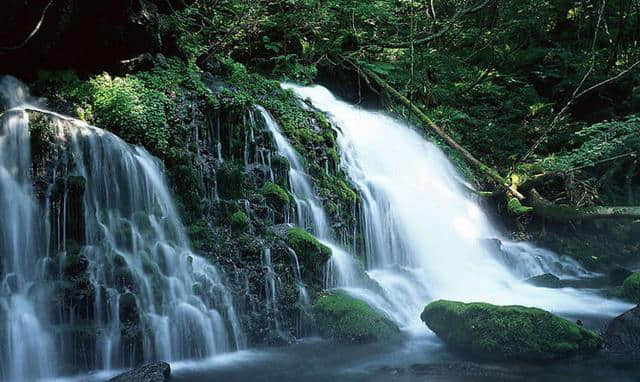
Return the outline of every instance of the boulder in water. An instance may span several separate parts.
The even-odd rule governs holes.
[[[167,362],[155,362],[153,363],[149,363],[120,375],[109,380],[109,382],[163,382],[168,381],[171,373],[170,366]]]
[[[560,358],[578,354],[594,353],[600,348],[601,339],[596,334],[577,325],[538,308],[531,308],[520,306],[498,306],[485,303],[468,303],[440,300],[427,304],[420,318],[448,345],[457,350],[481,359],[504,360],[543,360]]]
[[[535,286],[541,287],[552,288],[561,288],[562,284],[561,280],[556,276],[550,273],[546,273],[541,275],[530,277],[524,281]]]
[[[624,297],[636,303],[640,303],[640,271],[632,274],[625,279],[623,283],[623,293]]]
[[[629,360],[640,360],[640,306],[637,307],[622,314],[611,321],[608,326],[603,336],[603,344],[606,352],[618,358]]]
[[[376,310],[366,303],[341,292],[334,292],[320,296],[314,305],[314,313],[319,330],[323,336],[335,339],[340,342],[368,343],[392,338],[399,334],[399,328],[384,314]]]

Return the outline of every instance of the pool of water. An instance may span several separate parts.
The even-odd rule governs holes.
[[[347,345],[319,339],[309,339],[287,347],[240,352],[210,359],[203,362],[172,363],[172,381],[178,382],[241,381],[265,382],[269,381],[290,382],[296,381],[327,382],[367,382],[390,381],[406,382],[429,381],[494,381],[517,380],[572,381],[637,381],[640,377],[640,363],[615,362],[603,355],[537,363],[475,363],[457,354],[452,353],[432,334],[426,333],[420,336],[408,336],[396,343],[358,345]]]

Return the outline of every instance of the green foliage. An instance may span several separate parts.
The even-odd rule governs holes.
[[[244,231],[248,228],[249,224],[249,218],[245,212],[243,211],[237,211],[231,216],[231,220],[230,223],[233,230],[238,232],[243,231]]]
[[[28,112],[29,124],[29,130],[31,142],[31,149],[35,156],[46,157],[51,153],[54,148],[55,134],[55,122],[51,121],[45,114],[36,112]]]
[[[576,354],[592,353],[598,351],[601,341],[596,334],[577,325],[538,308],[529,308],[521,306],[499,306],[483,303],[466,303],[442,300],[438,300],[427,305],[420,317],[447,345],[481,359],[510,360],[544,360],[564,357]]]
[[[640,272],[636,272],[631,275],[624,280],[623,285],[623,296],[635,303],[640,303]]]
[[[342,342],[365,343],[391,339],[399,335],[399,329],[386,315],[376,310],[366,303],[362,301],[349,296],[343,292],[333,292],[319,297],[313,307],[317,324],[322,335]]]
[[[608,121],[582,127],[574,133],[573,141],[577,147],[566,153],[547,158],[542,162],[549,170],[566,171],[577,167],[592,166],[603,160],[630,153],[640,153],[640,114],[634,114],[621,121]]]
[[[92,102],[96,125],[106,128],[113,131],[129,142],[142,145],[149,148],[156,153],[161,153],[165,151],[168,145],[167,121],[164,108],[166,100],[165,95],[160,92],[146,87],[143,81],[133,76],[128,76],[123,78],[117,77],[113,78],[105,73],[91,79]]]

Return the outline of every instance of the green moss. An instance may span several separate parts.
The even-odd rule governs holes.
[[[636,272],[631,275],[624,280],[623,285],[623,293],[625,297],[629,299],[635,303],[640,303],[640,272]]]
[[[271,182],[266,182],[262,189],[262,193],[266,200],[272,207],[280,210],[290,203],[290,199],[288,193],[282,188],[276,184]]]
[[[517,198],[513,197],[509,199],[508,203],[508,207],[511,212],[517,215],[525,214],[533,210],[533,207],[523,206]]]
[[[596,334],[564,319],[555,316],[541,309],[518,306],[497,306],[485,303],[464,303],[452,301],[440,300],[426,306],[420,317],[445,343],[453,348],[479,358],[502,360],[538,360],[559,358],[581,353],[592,353],[598,350],[601,340]]]
[[[244,231],[248,228],[249,224],[249,218],[245,212],[243,211],[236,211],[231,217],[231,226],[234,231],[238,231],[239,232]]]
[[[364,302],[351,297],[341,292],[336,292],[320,296],[314,305],[314,313],[319,330],[323,336],[333,338],[341,342],[349,342],[364,343],[390,339],[399,334],[399,329],[390,319]]]
[[[287,240],[290,247],[294,249],[299,257],[307,263],[312,262],[317,264],[321,264],[327,261],[331,255],[331,249],[321,243],[312,235],[303,229],[295,227],[297,228],[292,228],[288,231]]]

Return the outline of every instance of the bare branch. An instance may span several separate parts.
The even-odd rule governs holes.
[[[462,10],[455,13],[453,17],[448,21],[442,29],[437,32],[429,34],[412,41],[394,43],[392,42],[382,42],[380,41],[369,44],[367,44],[385,48],[410,48],[411,46],[420,45],[436,39],[442,36],[449,31],[460,18],[466,15],[477,12],[481,10],[494,0],[485,0],[474,6]]]
[[[39,20],[35,27],[32,31],[23,42],[18,45],[11,47],[0,47],[0,51],[11,51],[20,49],[26,45],[37,33],[40,29],[43,23],[46,13],[51,5],[53,4],[54,0],[50,0],[44,8],[42,12]]]

